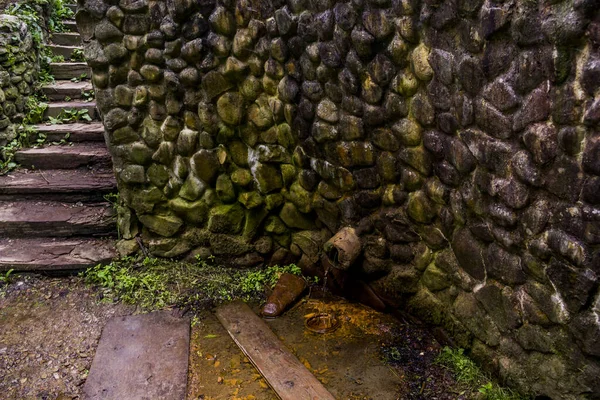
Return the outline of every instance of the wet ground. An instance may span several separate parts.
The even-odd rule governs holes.
[[[282,317],[266,321],[277,335],[337,399],[453,399],[462,398],[450,373],[442,367],[432,363],[441,348],[427,331],[413,325],[400,322],[396,318],[338,298],[325,297],[314,293],[306,296]],[[135,313],[136,307],[102,302],[100,292],[83,284],[80,278],[62,278],[16,277],[13,283],[0,289],[0,399],[78,399],[94,355],[102,328],[110,317]],[[207,310],[194,318],[191,337],[188,399],[247,399],[269,400],[277,398],[249,361],[240,351],[211,311]],[[332,333],[315,334],[305,328],[305,318],[319,312],[335,314],[341,322],[339,328]]]

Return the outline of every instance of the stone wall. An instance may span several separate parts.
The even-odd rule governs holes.
[[[28,96],[33,93],[34,86],[37,80],[38,67],[37,52],[34,48],[32,38],[25,24],[16,17],[8,15],[0,14],[0,147],[4,146],[18,136],[16,126],[22,122],[26,112],[25,108]],[[5,156],[0,153],[0,161]]]
[[[373,0],[332,1],[200,0],[85,0],[76,17],[83,36],[124,206],[119,214],[124,251],[139,233],[152,254],[167,257],[214,255],[241,267],[266,262],[298,261],[305,271],[322,274],[320,252],[323,242],[344,226],[355,226],[363,242],[363,255],[345,275],[330,275],[330,279],[368,303],[404,308],[427,322],[444,327],[450,337],[506,383],[523,391],[558,399],[599,398],[600,388],[600,207],[600,22],[594,1]]]

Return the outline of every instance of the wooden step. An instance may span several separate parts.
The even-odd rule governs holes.
[[[87,166],[91,166],[110,167],[112,160],[107,148],[104,143],[79,143],[72,145],[59,145],[36,148],[29,148],[20,150],[15,153],[15,161],[25,168],[46,170],[51,169],[74,169]]]
[[[82,43],[81,36],[78,32],[67,32],[63,33],[52,33],[50,37],[50,41],[55,45],[70,46],[81,46]]]
[[[37,132],[46,136],[46,142],[59,142],[63,139],[72,142],[104,142],[104,128],[101,122],[94,122],[89,124],[83,123],[61,124],[53,125],[42,124],[40,125],[36,125]]]
[[[100,169],[56,170],[34,171],[19,169],[8,174],[0,176],[0,200],[17,200],[34,199],[53,200],[75,202],[79,201],[86,202],[102,201],[104,195],[116,192],[117,188],[115,176],[110,168]]]
[[[0,231],[4,237],[61,237],[84,236],[103,236],[116,234],[115,215],[113,208],[108,202],[93,204],[73,203],[66,203],[60,202],[27,200],[25,201],[0,201]]]
[[[93,119],[97,119],[99,118],[98,114],[96,110],[96,105],[95,101],[86,102],[82,101],[57,101],[48,103],[48,107],[45,111],[44,116],[46,118],[52,117],[55,118],[59,117],[64,110],[87,110],[88,115]]]
[[[28,238],[26,239],[0,239],[0,270],[14,269],[18,271],[42,271],[75,270],[82,269],[109,262],[118,255],[113,240],[109,239],[83,238]]]
[[[54,83],[43,86],[42,89],[43,93],[51,100],[64,100],[66,96],[74,99],[82,99],[82,92],[86,92],[94,90],[90,81],[73,82],[69,81],[55,81]]]
[[[73,3],[74,4],[65,4],[64,3],[65,7],[70,8],[73,12],[74,13],[78,12],[77,11],[77,5]]]
[[[70,19],[68,20],[62,20],[63,24],[67,31],[72,32],[78,32],[78,29],[75,20]]]
[[[92,77],[91,70],[88,65],[84,62],[64,62],[62,63],[50,63],[50,69],[51,73],[55,80],[70,80],[73,78],[80,78],[83,74],[88,79]]]
[[[74,51],[78,49],[83,49],[79,46],[72,46],[52,45],[48,45],[47,47],[51,50],[52,54],[56,56],[61,56],[66,60],[70,60],[72,57]]]

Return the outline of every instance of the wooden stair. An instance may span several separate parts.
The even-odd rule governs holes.
[[[86,63],[66,61],[49,65],[56,82],[43,86],[41,90],[50,101],[44,117],[47,121],[36,126],[37,136],[45,138],[45,144],[40,147],[19,149],[15,154],[15,160],[19,165],[18,169],[0,177],[0,271],[11,269],[32,271],[81,269],[109,261],[115,257],[116,220],[114,209],[104,196],[116,192],[116,183],[112,169],[112,161],[104,140],[104,131],[95,103],[92,98],[91,71]],[[52,51],[68,60],[76,49],[80,49],[81,41],[74,21],[69,20],[64,23],[70,32],[52,34],[49,46]],[[67,116],[69,110],[79,113],[84,109],[93,122],[77,121],[58,124],[50,124],[48,119]]]

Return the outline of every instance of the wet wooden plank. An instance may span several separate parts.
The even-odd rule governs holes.
[[[335,399],[306,367],[290,352],[270,329],[245,303],[235,302],[219,307],[216,311],[216,315],[236,343],[260,372],[279,397],[283,400],[331,400]]]
[[[87,379],[84,386],[84,398],[88,400],[144,400],[149,399],[184,400],[186,396],[189,346],[189,336],[190,326],[189,319],[172,317],[170,311],[161,311],[148,314],[113,318],[105,326]]]

